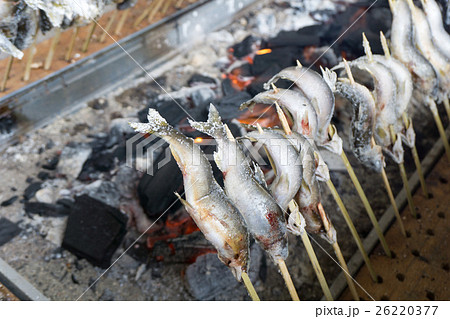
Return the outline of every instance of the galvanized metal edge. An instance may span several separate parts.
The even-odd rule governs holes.
[[[0,99],[0,109],[9,109],[17,125],[13,132],[7,136],[0,137],[0,151],[7,147],[11,142],[32,129],[40,127],[52,121],[56,117],[65,115],[81,107],[94,98],[111,91],[129,82],[133,79],[143,75],[142,65],[146,72],[151,72],[176,54],[180,47],[184,47],[204,35],[229,25],[236,17],[258,0],[202,0],[162,20],[129,36],[102,50]]]
[[[2,259],[0,257],[0,282],[5,286],[16,296],[21,300],[26,301],[46,301],[50,300],[46,297],[11,267]]]

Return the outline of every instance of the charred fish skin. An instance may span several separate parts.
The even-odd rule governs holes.
[[[183,174],[186,200],[182,201],[188,212],[204,235],[214,246],[217,250],[219,259],[231,269],[236,278],[240,280],[242,271],[247,271],[249,252],[249,240],[244,220],[238,211],[225,194],[214,178],[210,163],[198,145],[194,143],[193,139],[187,137],[169,125],[163,117],[155,109],[149,109],[148,123],[129,123],[135,130],[145,134],[149,133],[154,134],[162,138],[170,144],[170,148]]]
[[[279,131],[271,129],[264,129],[263,132],[253,131],[244,136],[250,139],[258,141],[264,145],[271,159],[270,161],[276,173],[276,177],[270,186],[270,191],[276,201],[283,210],[287,211],[289,202],[292,200],[299,190],[301,185],[303,172],[300,154],[290,141],[283,136]]]
[[[354,154],[360,161],[364,165],[374,171],[380,172],[384,166],[384,160],[380,146],[372,145],[372,138],[374,134],[375,118],[376,114],[374,98],[368,89],[364,86],[357,83],[350,83],[339,81],[336,85],[336,92],[349,100],[353,108],[353,112],[350,137],[352,146],[352,150]]]
[[[240,145],[227,131],[227,127],[223,124],[217,109],[211,104],[209,112],[208,121],[204,123],[189,121],[192,127],[214,138],[217,143],[217,150],[214,155],[215,161],[217,165],[222,172],[224,177],[225,192],[243,216],[250,232],[257,241],[275,262],[288,257],[288,246],[286,221],[282,210],[267,190],[258,181],[251,168],[249,159],[246,156]]]
[[[438,83],[437,76],[432,65],[425,58],[422,54],[420,54],[414,45],[412,17],[407,3],[403,0],[389,0],[389,2],[393,16],[391,31],[391,50],[394,57],[408,67],[413,76],[413,80],[417,88],[425,95],[434,96],[438,93]]]
[[[409,3],[414,25],[414,37],[416,46],[422,54],[431,64],[433,66],[438,77],[439,83],[440,93],[438,97],[438,102],[440,102],[450,94],[450,59],[445,56],[433,43],[432,36],[429,24],[423,11],[413,5],[412,0],[408,0]]]
[[[294,119],[294,123],[293,130],[299,132],[305,136],[313,140],[316,138],[318,131],[318,120],[316,112],[307,97],[300,92],[296,91],[277,88],[277,89],[266,91],[258,94],[253,98],[245,103],[241,104],[241,109],[247,108],[251,108],[257,103],[273,105],[276,101],[282,108],[287,109]]]
[[[433,41],[437,48],[450,60],[450,35],[446,31],[443,24],[443,16],[438,4],[435,0],[421,0],[431,32]]]
[[[269,87],[280,79],[285,79],[294,82],[295,85],[310,101],[317,113],[318,123],[318,135],[317,140],[319,145],[325,144],[328,140],[328,127],[331,121],[334,111],[335,100],[333,92],[333,87],[336,81],[336,77],[334,73],[334,84],[332,75],[329,78],[329,83],[318,73],[308,68],[299,65],[294,67],[289,67],[281,71],[270,79],[263,87],[267,90],[271,88]]]

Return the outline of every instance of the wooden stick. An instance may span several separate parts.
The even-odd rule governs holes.
[[[103,33],[100,38],[100,42],[103,43],[106,41],[106,37],[109,33],[114,22],[117,17],[118,10],[114,10],[111,16],[108,21],[107,25],[105,27]]]
[[[70,62],[75,44],[79,30],[78,26],[73,29],[72,35],[67,52],[65,57],[65,61]]]
[[[448,119],[450,122],[450,104],[448,96],[447,98],[444,98],[443,102],[445,110],[447,114]]]
[[[304,224],[305,222],[303,217],[302,217],[297,204],[293,199],[289,204],[289,208],[291,216],[293,214],[296,218],[296,222],[301,228],[300,236],[305,247],[309,258],[317,278],[318,278],[320,284],[323,292],[325,296],[328,301],[334,301],[332,296],[320,265],[316,255],[309,239],[308,235],[304,229]]]
[[[383,233],[379,225],[372,208],[359,181],[344,151],[341,152],[341,158],[360,198],[375,229],[385,252],[388,257],[392,256],[391,252],[384,237]],[[336,133],[334,127],[330,126],[329,130],[331,137]]]
[[[59,41],[61,33],[61,29],[57,29],[55,34],[53,38],[52,39],[49,51],[48,52],[44,65],[44,70],[49,70],[51,67],[52,62],[55,51],[55,49]]]
[[[332,246],[338,259],[339,263],[344,271],[344,275],[345,275],[348,286],[354,299],[357,301],[359,300],[359,296],[357,292],[351,276],[350,275],[348,268],[337,241],[335,241]],[[326,214],[321,202],[319,202],[317,206],[318,207],[320,216],[326,232],[329,233],[332,231],[332,226],[329,221]],[[332,235],[327,237],[332,238]]]
[[[122,14],[122,15],[116,27],[115,31],[115,35],[120,35],[123,27],[129,14],[130,10],[131,9],[126,9]]]
[[[364,247],[361,239],[359,235],[353,222],[352,221],[348,212],[331,179],[326,182],[326,183],[333,197],[338,205],[345,220],[355,241],[368,269],[369,273],[371,277],[374,282],[378,282],[378,278],[376,273],[373,268],[372,264]]]
[[[172,2],[172,0],[166,0],[165,4],[161,11],[162,15],[165,15],[167,12]]]
[[[421,163],[418,154],[415,143],[411,149],[412,154],[415,164],[416,168],[419,178],[423,193],[426,198],[429,198],[429,194],[422,169]],[[405,111],[402,115],[404,125],[405,125],[406,129],[409,129],[410,125],[412,125],[412,123],[411,119],[408,119],[406,114]]]
[[[164,0],[159,0],[154,6],[149,14],[148,19],[148,21],[149,23],[153,21],[153,19],[163,4],[164,2]]]
[[[152,7],[150,6],[146,8],[142,13],[136,20],[133,26],[136,27],[144,20],[152,9]],[[153,4],[153,3],[154,2],[150,3]]]
[[[281,122],[283,129],[287,135],[291,135],[292,133],[291,128],[290,128],[285,114],[277,102],[275,102],[277,114]]]
[[[411,213],[415,218],[416,216],[416,211],[414,203],[412,197],[411,191],[409,187],[409,184],[405,168],[403,163],[398,163],[399,167],[400,173],[405,190],[407,197],[408,204],[411,211]],[[390,131],[392,142],[393,143],[397,142],[397,137],[395,133],[393,125],[390,125],[389,129]]]
[[[402,233],[406,238],[406,232],[399,212],[398,209],[391,187],[384,168],[382,168],[381,174],[388,196],[393,207],[396,218],[399,222],[400,228]]]
[[[31,72],[31,68],[33,61],[33,59],[36,53],[36,45],[35,41],[34,41],[28,50],[29,54],[26,65],[24,74],[23,81],[27,82],[28,81],[30,80]]]
[[[435,103],[434,101],[430,99],[428,104],[432,113],[438,129],[439,133],[444,145],[448,160],[450,160],[450,148],[448,140],[441,120]]]
[[[260,301],[260,299],[247,273],[246,272],[242,272],[242,278],[248,292],[253,301]]]
[[[288,270],[284,260],[283,259],[279,259],[278,261],[278,265],[279,267],[284,280],[293,301],[300,301],[297,292],[295,288]]]
[[[9,78],[10,73],[12,68],[13,60],[14,62],[14,58],[13,56],[9,56],[6,69],[2,83],[0,87],[0,92],[4,92],[6,88],[7,82]]]
[[[350,275],[347,265],[343,256],[340,248],[337,242],[336,242],[332,244],[332,246],[335,252],[337,258],[343,270],[351,293],[355,301],[359,301],[360,299],[355,286],[352,278]]]
[[[176,8],[181,8],[182,3],[183,5],[184,0],[178,0],[176,4],[175,5]]]
[[[94,22],[92,22],[89,29],[88,34],[88,36],[85,41],[82,48],[82,52],[87,52],[88,48],[89,45],[92,37],[95,31],[97,24]]]

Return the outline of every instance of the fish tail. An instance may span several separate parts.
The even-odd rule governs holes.
[[[337,74],[329,69],[328,68],[322,69],[324,68],[320,67],[321,69],[323,78],[327,84],[333,92],[336,90]]]
[[[213,104],[210,104],[210,107],[207,122],[196,122],[189,119],[189,122],[192,127],[197,130],[215,138],[220,137],[226,135],[225,127],[221,119],[219,112]]]
[[[154,133],[161,136],[166,136],[171,135],[174,129],[160,114],[159,112],[154,109],[150,108],[148,114],[147,119],[148,117],[148,123],[129,123],[130,126],[138,132],[145,134],[152,134]]]

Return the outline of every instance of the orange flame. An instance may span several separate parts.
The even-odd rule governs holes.
[[[262,49],[257,51],[256,54],[257,55],[263,55],[268,54],[272,52],[272,49],[266,48],[268,49]]]
[[[198,137],[194,139],[194,143],[197,143],[198,144],[202,142],[203,140],[203,138],[199,137]]]

